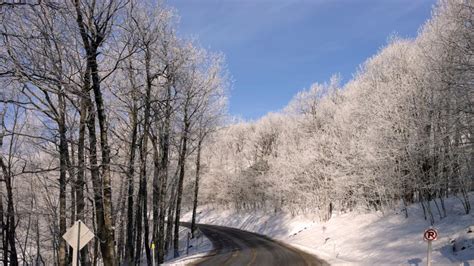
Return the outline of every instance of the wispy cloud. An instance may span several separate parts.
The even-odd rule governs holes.
[[[418,28],[429,15],[431,5],[437,0],[168,0],[169,4],[175,6],[182,17],[179,33],[184,36],[197,38],[202,46],[225,53],[230,71],[235,80],[229,109],[233,113],[241,113],[245,118],[256,117],[265,110],[276,110],[286,105],[296,91],[309,85],[316,81],[324,81],[337,71],[344,77],[350,77],[360,63],[373,54],[386,42],[388,36],[395,32],[403,36],[414,36]]]
[[[169,3],[172,4],[183,5],[180,11],[184,11],[182,15],[187,17],[187,24],[181,28],[186,28],[186,35],[205,39],[218,46],[225,45],[235,46],[256,38],[261,34],[275,29],[284,24],[287,25],[303,19],[311,14],[311,11],[319,5],[322,5],[329,1],[285,0],[229,0],[223,1],[211,0],[197,1],[184,3],[185,1],[176,0]]]

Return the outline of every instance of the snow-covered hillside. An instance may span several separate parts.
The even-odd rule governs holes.
[[[239,212],[227,210],[220,210],[204,207],[200,209],[198,219],[200,223],[216,224],[239,228],[250,231],[261,233],[294,245],[302,249],[313,253],[333,264],[383,265],[387,264],[422,265],[426,263],[426,254],[427,244],[422,237],[424,230],[430,226],[429,222],[423,219],[423,211],[419,205],[413,205],[408,208],[409,217],[405,218],[404,212],[390,211],[383,214],[379,212],[366,214],[353,212],[334,216],[328,222],[320,223],[315,215],[302,215],[293,217],[288,214],[279,213],[270,215],[257,212]],[[438,231],[440,236],[433,244],[433,264],[438,265],[458,265],[463,262],[474,263],[474,248],[472,244],[473,237],[467,232],[467,228],[474,224],[474,214],[465,215],[460,201],[453,197],[446,200],[446,205],[448,216],[442,219],[437,218],[434,226]],[[458,243],[463,239],[467,239],[471,246],[466,245],[465,250],[454,253],[452,241],[457,238]],[[185,220],[190,220],[190,214],[186,214]],[[472,205],[474,195],[471,193],[470,200]]]

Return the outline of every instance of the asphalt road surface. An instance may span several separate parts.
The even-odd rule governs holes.
[[[329,265],[328,263],[310,254],[269,238],[265,236],[233,228],[212,225],[198,224],[199,229],[210,239],[214,246],[215,251],[193,264],[198,265],[256,265],[260,266],[269,265],[275,266],[282,265]]]

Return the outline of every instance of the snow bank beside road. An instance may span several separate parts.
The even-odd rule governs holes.
[[[404,265],[422,265],[426,263],[426,251],[427,245],[422,236],[425,229],[429,226],[429,222],[423,219],[423,211],[419,205],[415,204],[408,208],[409,217],[406,219],[403,212],[373,213],[368,214],[352,213],[337,215],[327,222],[321,224],[316,217],[311,215],[302,215],[294,217],[288,214],[279,213],[270,215],[257,212],[246,213],[227,210],[223,211],[204,207],[199,209],[198,222],[234,227],[267,235],[313,253],[332,264],[348,264],[381,265],[391,264]],[[454,252],[452,240],[461,237],[466,231],[468,227],[474,224],[474,214],[465,215],[459,200],[455,198],[446,199],[447,217],[442,219],[436,218],[435,228],[439,231],[439,239],[433,243],[433,263],[440,265],[458,265],[462,262],[474,262],[474,248],[470,247],[458,252]],[[190,220],[190,214],[187,214],[182,220]],[[434,209],[434,215],[438,215]]]
[[[187,249],[188,234],[191,232],[189,228],[181,226],[180,229],[180,243],[180,247],[179,252],[180,256],[176,258],[173,258],[173,251],[171,250],[167,256],[166,259],[165,265],[186,265],[207,255],[213,248],[211,241],[204,235],[198,230],[194,239],[190,239],[189,245],[189,249]]]

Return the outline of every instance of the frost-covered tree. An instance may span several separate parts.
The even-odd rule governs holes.
[[[80,218],[98,236],[80,253],[82,264],[96,264],[101,261],[107,265],[116,265],[124,261],[130,264],[140,264],[144,254],[151,264],[150,243],[156,243],[159,263],[163,261],[166,250],[178,249],[172,243],[181,215],[181,208],[192,208],[191,204],[184,205],[179,202],[183,197],[194,197],[194,191],[184,189],[184,184],[194,183],[194,161],[189,160],[208,144],[205,140],[210,132],[220,124],[224,109],[227,81],[221,56],[207,52],[191,42],[178,38],[175,33],[176,19],[174,13],[160,2],[124,1],[117,0],[52,2],[46,1],[1,5],[0,73],[1,127],[0,219],[2,224],[3,264],[15,265],[19,262],[67,265],[73,257],[62,236],[66,229]]]
[[[472,4],[468,1],[443,0],[434,8],[433,16],[420,30],[419,36],[411,41],[392,36],[387,45],[362,65],[352,80],[341,87],[335,75],[327,84],[316,84],[297,94],[280,114],[270,114],[255,122],[232,124],[213,135],[215,143],[204,154],[210,169],[203,178],[204,189],[203,202],[239,208],[284,209],[294,212],[318,211],[322,220],[330,219],[332,211],[348,211],[358,208],[374,210],[420,202],[428,219],[433,223],[436,212],[442,219],[446,214],[443,199],[452,194],[460,196],[466,212],[471,211],[467,192],[472,189],[473,144],[472,139],[473,117],[472,110],[473,44]],[[210,193],[212,187],[219,187],[222,192]]]

